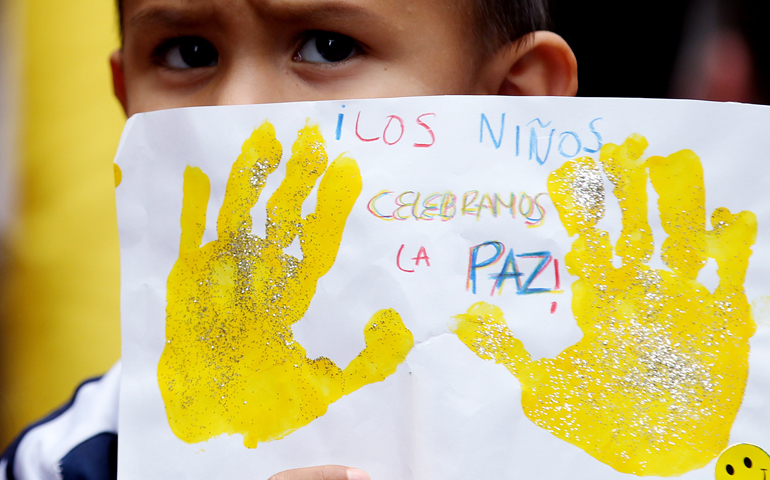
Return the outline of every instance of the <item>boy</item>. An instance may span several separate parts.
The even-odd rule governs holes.
[[[574,95],[577,89],[576,60],[566,43],[554,33],[540,31],[548,25],[544,0],[125,0],[119,1],[124,46],[110,57],[115,92],[127,115],[159,109],[192,106],[419,95],[472,94],[533,95]],[[118,364],[102,378],[83,383],[69,404],[23,432],[9,447],[0,461],[0,479],[115,479],[119,372]],[[274,480],[368,480],[366,472],[338,465],[292,470],[275,475]]]

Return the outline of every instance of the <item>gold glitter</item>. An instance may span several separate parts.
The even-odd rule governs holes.
[[[555,358],[533,361],[523,345],[507,327],[501,309],[481,301],[458,317],[457,336],[478,356],[504,365],[521,382],[523,412],[536,424],[621,472],[641,475],[675,476],[704,466],[726,447],[732,423],[740,405],[747,378],[749,340],[756,328],[742,287],[756,233],[756,218],[750,211],[733,215],[725,208],[716,209],[711,220],[713,230],[706,231],[702,166],[696,154],[687,150],[664,157],[640,158],[648,143],[642,136],[632,135],[623,145],[604,145],[599,161],[612,184],[622,212],[622,233],[613,251],[608,234],[595,226],[604,213],[604,192],[598,187],[596,162],[585,157],[571,161],[552,173],[547,186],[569,235],[578,235],[564,261],[570,273],[580,278],[573,283],[573,311],[584,338]],[[653,252],[653,239],[647,220],[647,171],[658,196],[661,223],[668,237],[663,243],[661,258],[670,270],[654,270],[647,265]],[[716,259],[720,284],[713,294],[695,279],[708,258]],[[622,257],[622,267],[613,267],[612,254]]]
[[[331,403],[365,385],[383,380],[394,372],[414,344],[412,335],[393,309],[375,312],[364,331],[366,347],[343,371],[327,358],[308,359],[304,348],[294,340],[291,325],[303,317],[314,295],[318,279],[327,273],[335,261],[347,218],[361,190],[361,177],[355,161],[342,155],[328,166],[323,139],[317,126],[305,126],[294,144],[284,180],[268,201],[265,239],[252,234],[251,208],[255,205],[269,175],[277,168],[283,152],[271,124],[266,122],[243,144],[242,153],[233,165],[217,224],[218,239],[201,247],[210,190],[208,177],[198,168],[188,167],[185,172],[180,254],[167,280],[166,345],[158,366],[158,379],[170,427],[179,438],[190,443],[204,441],[223,433],[244,435],[244,445],[253,449],[260,442],[279,439],[324,414]],[[316,211],[302,219],[301,206],[320,177]],[[298,236],[303,258],[298,259],[283,252]]]

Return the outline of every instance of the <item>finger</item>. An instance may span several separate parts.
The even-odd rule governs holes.
[[[210,184],[208,176],[199,168],[187,166],[184,175],[182,212],[180,221],[182,230],[180,244],[180,253],[198,248],[201,244],[206,224],[206,214],[210,193]]]
[[[362,189],[362,181],[359,169],[355,160],[340,155],[328,168],[319,186],[317,197],[317,203],[315,212],[309,215],[305,221],[301,243],[303,256],[302,267],[306,275],[311,278],[320,278],[330,269],[336,258],[346,221]]]
[[[114,163],[113,164],[114,181],[116,189],[119,186],[122,180],[122,172],[118,164]]]
[[[393,309],[383,309],[373,315],[365,327],[364,332],[366,347],[343,371],[344,385],[344,391],[346,395],[366,385],[383,380],[394,373],[399,365],[403,362],[414,344],[413,335],[404,324],[399,314]]]
[[[370,476],[365,471],[354,468],[336,465],[328,465],[324,466],[311,467],[288,470],[273,475],[269,480],[370,480]]]
[[[727,208],[719,208],[712,213],[711,221],[713,230],[707,233],[708,256],[717,260],[720,282],[715,294],[743,293],[743,286],[750,256],[752,252],[751,247],[755,243],[757,231],[757,220],[754,213],[746,211],[733,215]]]
[[[592,285],[601,285],[606,283],[616,269],[612,263],[613,251],[609,235],[605,231],[595,228],[586,230],[574,241],[570,250],[565,256],[565,266],[570,274],[577,276]]]
[[[618,201],[622,216],[622,230],[615,249],[617,255],[633,262],[645,263],[649,261],[654,250],[652,233],[648,222],[647,201],[647,180],[646,163],[640,158],[649,144],[644,137],[635,134],[628,137],[624,143],[618,146],[609,145],[601,150],[600,161],[610,181],[614,186],[613,192]]]
[[[516,339],[513,333],[508,327],[502,311],[499,307],[483,302],[478,302],[470,307],[467,312],[454,317],[457,322],[451,329],[465,345],[479,357],[486,360],[491,360],[503,365],[526,386],[530,386],[526,383],[532,364],[531,357],[520,340]]]
[[[592,282],[597,281],[602,272],[612,271],[612,250],[607,233],[596,228],[597,223],[603,218],[605,210],[605,198],[603,177],[597,164],[590,157],[581,157],[566,163],[550,174],[548,181],[548,192],[559,213],[562,224],[570,236],[580,234],[565,257],[565,265],[570,273]],[[604,147],[611,148],[612,144]]]
[[[699,271],[707,261],[707,248],[705,232],[705,192],[702,166],[698,156],[690,150],[683,150],[666,157],[653,157],[647,160],[652,184],[659,196],[658,204],[662,226],[668,237],[663,243],[661,250],[661,259],[673,271],[687,279],[695,279]]]
[[[267,205],[267,238],[272,244],[281,249],[289,246],[298,234],[301,221],[301,209],[303,203],[312,190],[317,180],[325,170],[328,160],[324,147],[324,142],[318,126],[305,126],[300,132],[297,140],[292,147],[292,156],[287,164],[287,174],[279,187],[271,197]]]
[[[567,162],[559,168],[551,173],[548,180],[548,192],[558,212],[563,225],[570,236],[584,231],[594,226],[604,217],[605,201],[602,175],[596,163],[590,157],[583,157]]]
[[[224,201],[219,213],[217,224],[219,238],[227,237],[228,233],[245,232],[250,232],[252,228],[252,220],[250,211],[256,203],[265,184],[268,175],[274,171],[280,162],[282,151],[281,144],[276,140],[274,127],[266,121],[244,142],[241,154],[233,165],[227,184]]]

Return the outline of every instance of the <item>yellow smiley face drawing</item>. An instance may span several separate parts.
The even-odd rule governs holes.
[[[728,448],[722,453],[717,462],[715,473],[716,480],[766,480],[768,470],[770,470],[770,457],[762,448],[749,444],[738,444]]]

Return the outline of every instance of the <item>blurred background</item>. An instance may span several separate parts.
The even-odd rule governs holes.
[[[26,425],[64,403],[81,380],[102,373],[119,358],[119,265],[112,162],[124,120],[119,104],[113,99],[107,57],[120,44],[113,0],[0,0],[0,451]],[[770,16],[769,0],[649,0],[642,2],[552,0],[554,27],[574,48],[579,64],[579,96],[684,98],[759,103],[768,103],[768,62],[770,58],[768,28],[761,24]]]
[[[67,400],[81,380],[102,373],[119,358],[119,270],[112,161],[124,120],[119,104],[113,97],[107,57],[120,44],[113,0],[0,0],[0,450],[28,423],[43,416]]]

